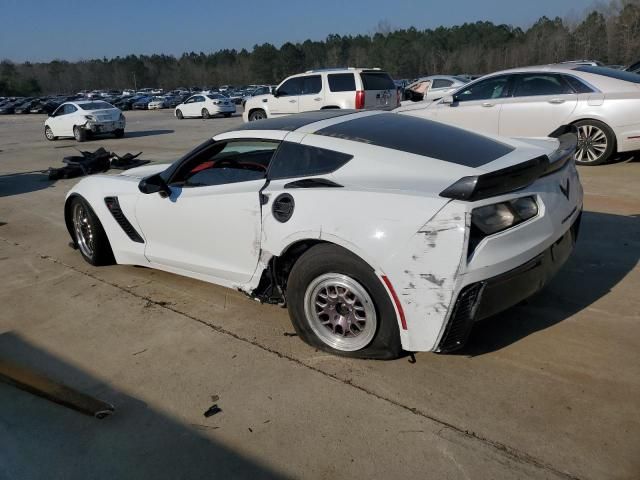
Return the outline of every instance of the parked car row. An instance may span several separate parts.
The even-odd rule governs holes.
[[[71,96],[56,96],[34,97],[0,97],[0,114],[4,115],[11,114],[48,114],[54,111],[60,105],[64,102],[77,99],[77,96],[73,95]]]

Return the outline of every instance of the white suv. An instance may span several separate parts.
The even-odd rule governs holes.
[[[343,68],[339,69],[330,69],[314,70],[288,77],[269,94],[252,97],[246,101],[243,117],[245,122],[322,109],[382,109],[389,110],[397,107],[400,103],[399,94],[392,79],[389,74],[377,68],[372,69],[360,68]]]

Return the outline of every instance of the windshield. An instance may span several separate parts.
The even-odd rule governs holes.
[[[78,104],[78,105],[81,109],[90,111],[92,110],[109,109],[114,108],[112,105],[106,102],[101,101],[97,101],[97,102],[86,103],[82,104]]]

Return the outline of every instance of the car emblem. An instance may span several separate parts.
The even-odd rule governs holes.
[[[561,183],[559,186],[560,190],[567,200],[569,200],[570,186],[570,182],[568,178],[566,184],[566,185],[564,188]]]

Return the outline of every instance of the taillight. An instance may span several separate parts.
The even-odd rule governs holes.
[[[361,90],[357,90],[359,91],[356,91],[355,104],[355,108],[358,109],[364,109],[365,103],[365,91]]]

